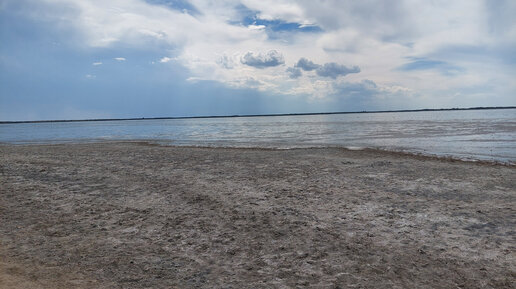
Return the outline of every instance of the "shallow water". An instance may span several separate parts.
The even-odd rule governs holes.
[[[494,110],[438,111],[319,115],[188,119],[110,121],[0,124],[0,142],[13,144],[30,143],[53,143],[128,140],[146,140],[165,144],[202,146],[231,147],[299,148],[308,147],[346,147],[361,148],[365,147],[474,160],[489,160],[503,162],[516,162],[516,109]]]

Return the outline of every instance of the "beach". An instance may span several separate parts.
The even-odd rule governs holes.
[[[516,166],[485,162],[468,162],[367,149],[318,148],[285,150],[159,146],[139,141],[43,145],[0,145],[0,288],[514,288],[516,277]]]

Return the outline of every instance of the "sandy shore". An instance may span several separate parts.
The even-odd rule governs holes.
[[[263,150],[166,147],[136,143],[105,143],[64,145],[0,146],[0,288],[406,288],[515,288],[516,270],[516,167],[451,161],[374,151],[350,151],[338,149]]]

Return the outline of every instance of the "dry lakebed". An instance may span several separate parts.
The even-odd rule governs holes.
[[[282,150],[178,147],[153,145],[141,142],[95,143],[40,145],[0,145],[0,288],[516,288],[516,166],[458,161],[371,150],[354,151],[336,148]]]

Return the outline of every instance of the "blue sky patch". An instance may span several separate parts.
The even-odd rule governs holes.
[[[269,34],[280,32],[311,32],[313,33],[322,32],[322,30],[319,26],[315,25],[304,25],[299,23],[287,22],[279,20],[265,20],[258,17],[259,12],[250,9],[243,5],[239,5],[236,10],[241,14],[242,20],[234,24],[240,24],[245,26],[254,25],[263,25],[268,33]]]
[[[251,22],[252,19],[248,19],[248,21],[244,22],[247,25],[262,25],[274,32],[288,31],[295,32],[319,32],[323,30],[319,27],[314,25],[304,25],[297,23],[291,23],[285,22],[278,20],[271,20],[255,19]]]
[[[197,9],[197,8],[187,1],[185,0],[144,0],[148,3],[156,5],[160,5],[165,6],[172,9],[180,11],[185,12],[192,15],[197,15],[201,14]]]

